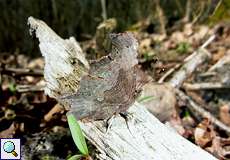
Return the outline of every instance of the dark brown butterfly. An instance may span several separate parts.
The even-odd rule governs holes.
[[[138,53],[137,52],[138,45],[137,41],[131,33],[121,33],[117,34],[109,34],[112,44],[112,49],[110,54],[98,60],[91,63],[89,73],[81,79],[80,83],[80,87],[77,92],[77,93],[67,96],[61,98],[64,102],[70,104],[70,111],[73,112],[78,119],[82,119],[85,118],[95,120],[105,119],[110,117],[114,114],[126,111],[130,105],[134,103],[138,86],[137,81],[137,69],[136,67],[138,63],[137,58]]]

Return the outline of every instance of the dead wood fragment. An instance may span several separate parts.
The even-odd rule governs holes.
[[[34,17],[28,17],[28,24],[30,25],[30,29],[31,33],[35,33],[36,37],[39,39],[40,43],[39,45],[41,52],[45,59],[45,64],[44,77],[47,81],[45,89],[45,93],[52,97],[56,98],[61,95],[68,93],[68,94],[73,93],[78,89],[80,81],[82,77],[86,73],[89,68],[89,65],[79,45],[73,37],[65,40],[60,37],[42,21],[32,18]]]
[[[16,88],[17,92],[36,92],[43,91],[45,87],[44,85],[17,85]]]
[[[0,70],[1,74],[5,74],[15,76],[43,76],[43,71],[38,69],[34,69],[18,68],[9,68],[1,67]]]
[[[109,19],[105,20],[101,23],[99,24],[97,28],[95,37],[96,43],[96,49],[98,53],[99,53],[101,57],[102,56],[106,55],[111,47],[111,43],[109,39],[108,34],[112,32],[117,27],[117,23],[116,19],[112,18]]]
[[[86,136],[98,149],[102,154],[98,155],[99,159],[116,160],[124,159],[131,160],[138,160],[142,159],[151,160],[157,159],[155,160],[190,160],[199,159],[202,155],[202,159],[212,160],[216,159],[210,155],[193,144],[189,142],[174,131],[170,130],[145,109],[144,107],[137,103],[130,107],[128,111],[131,116],[132,117],[128,120],[128,124],[130,131],[127,128],[125,121],[122,117],[118,116],[113,119],[111,127],[107,132],[103,126],[103,122],[98,121],[91,123],[81,123],[81,126],[84,131]]]
[[[54,118],[52,117],[56,114],[60,113],[60,112],[64,111],[64,106],[63,108],[60,104],[56,104],[44,117],[44,119],[47,123],[48,122],[52,119]]]
[[[230,84],[218,83],[219,82],[214,83],[216,82],[211,83],[213,82],[204,82],[202,83],[184,83],[183,86],[185,89],[190,90],[201,90],[216,89],[230,89]]]
[[[138,102],[143,105],[147,108],[149,112],[156,116],[161,122],[169,121],[172,117],[176,112],[176,97],[174,92],[174,88],[168,84],[155,84],[150,82],[150,83],[145,84],[142,88],[141,96],[138,98]]]

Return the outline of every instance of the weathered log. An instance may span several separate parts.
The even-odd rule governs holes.
[[[138,160],[142,159],[169,160],[192,160],[196,159],[209,160],[216,160],[213,156],[185,139],[175,132],[169,129],[152,115],[145,108],[136,102],[134,105],[129,108],[128,112],[130,116],[127,122],[121,116],[116,116],[110,119],[110,126],[107,131],[104,121],[87,122],[89,123],[79,122],[85,135],[90,142],[95,145],[100,152],[101,153],[97,155],[99,159],[119,159]],[[51,96],[56,98],[60,95],[68,92],[72,93],[78,89],[78,81],[81,79],[67,79],[70,74],[72,78],[75,74],[74,69],[78,70],[77,66],[72,65],[70,55],[76,55],[76,49],[69,53],[69,49],[66,50],[66,41],[59,37],[43,22],[30,17],[28,21],[32,30],[34,30],[40,42],[40,49],[46,61],[45,74],[45,78],[48,83],[46,87],[47,91],[46,93]],[[56,82],[60,82],[60,74],[66,80],[64,84],[71,83],[70,87],[66,90],[62,84]],[[55,63],[50,63],[50,61],[55,61]],[[82,73],[77,76],[82,76]],[[60,86],[62,90],[60,92]]]

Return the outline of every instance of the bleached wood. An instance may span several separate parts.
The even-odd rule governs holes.
[[[207,60],[211,56],[209,52],[205,49],[203,48],[201,48],[197,50],[195,55],[194,55],[192,59],[188,60],[185,64],[182,65],[179,71],[177,71],[169,81],[169,82],[173,87],[177,87],[181,86],[184,81],[199,65]]]
[[[46,81],[45,93],[52,97],[56,98],[61,95],[66,94],[72,93],[78,89],[78,84],[85,71],[90,67],[79,45],[73,37],[65,40],[60,37],[50,28],[42,21],[39,20],[32,17],[28,17],[28,23],[30,26],[30,31],[32,34],[34,30],[36,36],[39,40],[39,47],[42,54],[45,60],[44,77]],[[81,67],[79,63],[81,63],[85,66]]]
[[[228,84],[221,83],[215,82],[204,82],[200,83],[184,83],[183,86],[185,88],[188,90],[202,90],[217,89],[230,89],[230,85]]]
[[[216,70],[218,68],[222,67],[226,64],[228,64],[226,63],[230,64],[230,52],[227,52],[229,53],[225,53],[227,54],[225,55],[217,61],[217,63],[213,65],[213,66],[209,68],[208,72],[212,72]]]
[[[165,125],[160,122],[142,106],[137,103],[130,107],[128,111],[130,116],[126,124],[125,120],[120,115],[110,119],[110,127],[106,132],[106,127],[104,121],[99,121],[87,123],[79,122],[85,135],[90,142],[95,145],[100,152],[98,155],[99,159],[130,160],[184,160],[193,160],[197,159],[208,160],[215,160],[215,158],[211,155],[185,139],[172,130],[168,129]],[[31,17],[27,20],[39,39],[41,52],[45,59],[46,66],[44,71],[47,84],[46,89],[48,90],[46,93],[51,96],[57,98],[56,90],[60,91],[60,85],[63,87],[63,85],[58,83],[60,75],[65,78],[75,74],[74,70],[79,68],[74,67],[69,60],[70,55],[69,49],[65,50],[66,46],[65,40],[63,40],[58,36],[43,22],[35,19]],[[72,84],[78,82],[74,79],[69,79],[65,82],[71,83],[71,84],[72,90],[61,88],[70,92],[73,90],[77,89],[78,85]]]
[[[82,123],[80,124],[88,140],[90,140],[99,150],[101,152],[100,159],[115,160],[179,160],[194,160],[198,159],[207,160],[216,160],[213,156],[193,144],[182,137],[173,130],[169,129],[145,109],[141,104],[135,103],[128,111],[131,116],[127,124],[123,118],[119,116],[115,117],[110,123],[113,123],[106,133],[105,127],[103,122]]]

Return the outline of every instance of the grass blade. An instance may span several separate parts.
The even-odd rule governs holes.
[[[89,155],[88,149],[86,144],[85,137],[84,137],[81,129],[79,124],[76,119],[72,113],[67,113],[67,119],[71,133],[71,134],[76,145],[80,152],[84,155]]]

